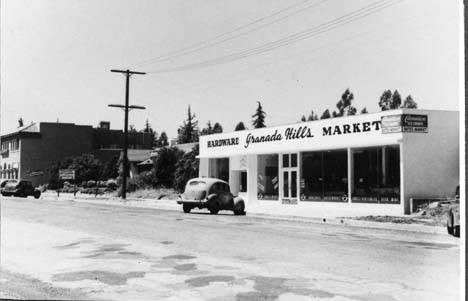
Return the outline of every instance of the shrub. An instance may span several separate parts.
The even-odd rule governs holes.
[[[199,153],[199,146],[197,145],[189,152],[184,154],[180,160],[176,163],[176,167],[174,183],[174,188],[181,193],[184,189],[186,184],[190,179],[198,176],[199,170],[199,161],[196,157]]]
[[[113,179],[110,179],[106,181],[105,185],[108,190],[113,191],[117,189],[118,187],[117,180]]]
[[[184,152],[176,147],[163,147],[157,150],[157,154],[155,159],[154,176],[154,180],[157,186],[173,187],[174,183],[175,171],[175,167],[177,163],[183,156]]]

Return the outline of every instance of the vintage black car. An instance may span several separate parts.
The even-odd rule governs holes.
[[[179,197],[178,204],[182,204],[184,213],[189,213],[194,208],[207,208],[211,214],[216,214],[221,210],[228,210],[233,211],[235,215],[245,215],[245,205],[244,201],[241,197],[235,196],[231,193],[230,188],[228,183],[222,180],[214,178],[194,178],[187,182],[184,193]]]
[[[41,194],[40,190],[39,190],[35,188],[34,187],[30,181],[24,180],[9,180],[1,190],[1,194],[4,196],[15,196],[20,197],[35,196],[33,197],[37,199],[39,198]]]

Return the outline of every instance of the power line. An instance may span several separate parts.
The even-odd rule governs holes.
[[[374,13],[386,7],[385,4],[395,0],[381,0],[383,1],[378,1],[362,8],[337,18],[314,27],[272,42],[267,43],[257,47],[229,55],[218,58],[197,63],[180,67],[163,69],[152,72],[153,73],[157,73],[179,71],[197,68],[201,68],[224,63],[273,50],[280,47],[288,45],[292,43],[306,39],[331,30],[362,18],[372,13]]]
[[[271,42],[249,49],[214,59],[178,67],[162,69],[150,72],[148,73],[161,73],[181,71],[203,68],[226,63],[266,52],[298,42],[318,35],[361,19],[365,17],[376,13],[379,11],[403,1],[404,0],[381,0],[383,1],[378,1],[342,16],[300,32],[285,37],[275,41]]]
[[[261,18],[232,30],[202,41],[172,52],[144,61],[134,66],[141,66],[166,61],[211,47],[225,42],[245,35],[258,30],[264,27],[281,21],[285,19],[303,12],[306,10],[317,6],[329,0],[322,0],[286,15],[279,18],[245,31],[218,41],[219,38],[232,34],[268,19],[310,1],[311,0],[305,0],[276,12],[265,17]]]

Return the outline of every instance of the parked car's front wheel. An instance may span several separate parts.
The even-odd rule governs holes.
[[[34,191],[34,194],[33,195],[35,199],[39,199],[41,195],[41,192],[39,191]]]
[[[233,210],[235,215],[244,215],[245,213],[245,207],[244,202],[241,201],[239,202],[238,203],[234,205],[234,210]]]
[[[453,236],[458,237],[460,237],[460,226],[458,225],[459,226],[454,226],[453,229]]]
[[[453,227],[452,227],[447,224],[447,230],[448,234],[453,235],[453,229],[454,231]]]
[[[189,204],[183,204],[183,212],[186,213],[190,213],[190,212],[192,208]]]
[[[216,202],[215,202],[211,204],[209,208],[210,214],[217,214],[219,211],[219,204]]]

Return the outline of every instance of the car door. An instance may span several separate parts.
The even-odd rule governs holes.
[[[224,207],[229,207],[231,204],[232,199],[232,195],[230,192],[229,185],[225,183],[219,183],[220,185],[219,200],[220,204]]]
[[[34,189],[31,182],[27,181],[26,183],[25,181],[25,191],[27,195],[33,195]]]
[[[220,191],[219,183],[215,183],[213,184],[212,184],[210,189],[209,192],[208,196],[214,195],[214,198],[210,199],[211,200],[217,201],[220,202],[219,197],[219,189]]]

